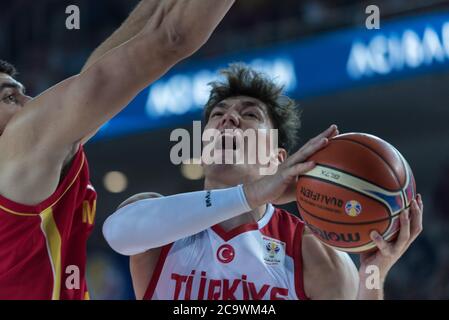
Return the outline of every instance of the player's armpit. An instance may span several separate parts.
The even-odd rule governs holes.
[[[41,146],[37,143],[33,146],[26,143],[20,143],[20,141],[26,141],[27,137],[32,134],[34,128],[25,129],[21,131],[11,130],[11,125],[6,129],[0,139],[0,173],[0,195],[9,200],[24,205],[34,206],[49,198],[57,189],[64,176],[64,172],[67,172],[73,165],[73,159],[79,148],[79,144],[75,144],[64,149],[56,150],[52,150]]]
[[[347,253],[341,252],[331,248],[323,244],[306,228],[302,243],[303,266],[304,280],[304,290],[308,297],[313,300],[327,300],[331,299],[340,300],[351,300],[356,299],[357,295],[359,280],[357,268]]]

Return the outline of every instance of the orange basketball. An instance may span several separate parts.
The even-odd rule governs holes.
[[[299,177],[297,185],[297,203],[300,214],[311,231],[324,243],[336,249],[352,253],[361,253],[373,249],[375,245],[370,238],[370,232],[376,229],[386,240],[392,240],[397,236],[399,228],[399,213],[410,206],[411,202],[415,197],[416,186],[412,172],[404,157],[390,144],[375,136],[361,133],[349,133],[336,136],[330,140],[328,145],[308,159],[315,161],[316,165],[314,169]]]

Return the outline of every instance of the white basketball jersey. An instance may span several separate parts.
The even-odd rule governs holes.
[[[268,205],[267,210],[262,219],[257,223],[245,224],[226,232],[218,224],[195,235],[182,239],[163,247],[151,280],[145,295],[145,299],[169,300],[264,300],[287,299],[307,299],[303,287],[301,243],[304,225],[299,218],[281,209]]]

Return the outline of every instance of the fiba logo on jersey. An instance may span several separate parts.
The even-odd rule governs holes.
[[[279,251],[280,251],[280,247],[274,242],[270,242],[266,245],[266,249],[270,257],[270,258],[274,258]]]
[[[218,248],[217,253],[216,255],[218,260],[222,263],[229,263],[233,260],[235,256],[235,252],[234,248],[230,245],[228,244],[224,244]]]
[[[276,239],[271,238],[263,236],[263,242],[264,260],[266,264],[271,265],[276,265],[284,262],[285,254],[285,243],[282,242]]]

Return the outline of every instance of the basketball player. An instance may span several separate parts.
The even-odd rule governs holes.
[[[420,195],[413,202],[410,209],[401,213],[401,229],[396,242],[388,243],[374,230],[371,236],[379,250],[374,253],[361,255],[361,264],[358,271],[348,255],[324,245],[318,240],[299,218],[272,205],[295,202],[296,177],[312,169],[315,163],[305,162],[308,157],[325,146],[330,138],[339,133],[335,124],[304,145],[299,151],[292,153],[300,124],[297,105],[281,94],[281,88],[263,75],[241,65],[233,65],[224,72],[227,81],[214,83],[210,97],[205,109],[205,129],[218,129],[222,134],[213,149],[218,152],[227,146],[225,140],[230,138],[225,129],[257,130],[278,128],[279,149],[268,136],[257,141],[257,150],[263,143],[270,152],[273,171],[271,175],[261,175],[262,164],[204,164],[204,191],[187,193],[164,197],[154,193],[136,195],[121,205],[117,211],[107,219],[103,227],[104,236],[113,249],[122,254],[130,256],[130,264],[135,294],[138,299],[368,299],[383,299],[383,284],[389,270],[422,230],[422,203]],[[366,268],[373,265],[377,267],[375,289],[365,285],[369,275]],[[249,147],[245,144],[230,144],[235,155]],[[239,133],[235,130],[235,139]]]
[[[230,0],[213,1],[195,0],[144,0],[121,28],[94,53],[82,72],[56,85],[34,99],[26,95],[23,86],[14,79],[15,69],[7,62],[0,62],[0,288],[0,299],[80,299],[89,298],[85,278],[86,256],[86,242],[93,225],[96,193],[89,182],[88,167],[82,144],[102,125],[122,109],[140,91],[162,75],[177,62],[191,55],[204,43],[234,2]]]

